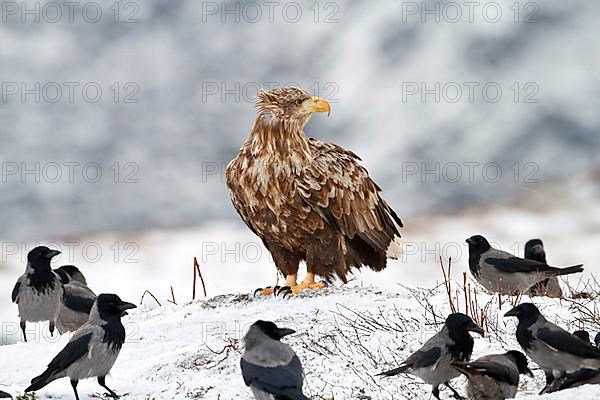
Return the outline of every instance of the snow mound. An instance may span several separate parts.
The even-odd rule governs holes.
[[[150,298],[124,319],[128,337],[107,384],[127,399],[253,399],[241,378],[239,362],[242,351],[241,339],[249,326],[258,319],[272,320],[279,325],[295,329],[297,333],[284,339],[295,349],[303,364],[306,375],[304,391],[314,399],[430,399],[430,387],[415,378],[404,376],[382,379],[373,375],[399,363],[439,329],[444,318],[450,311],[448,297],[443,286],[430,290],[398,287],[397,291],[366,287],[329,287],[317,292],[307,292],[293,298],[254,298],[249,294],[226,295],[179,305],[169,303],[159,306]],[[67,335],[52,339],[39,334],[39,340],[0,347],[0,357],[3,361],[0,388],[19,395],[32,377],[39,373],[68,340]],[[474,357],[519,348],[514,336],[515,321],[501,317],[512,306],[506,297],[500,306],[498,297],[478,294],[480,323],[488,329],[485,337],[475,337]],[[534,298],[534,303],[538,305],[547,318],[570,330],[588,328],[594,335],[597,327],[583,326],[573,311],[573,301]],[[36,394],[38,399],[72,398],[71,388],[66,378],[52,383]],[[600,394],[600,386],[587,386],[542,397],[548,399],[596,399]],[[534,369],[535,379],[523,377],[518,397],[534,399],[545,381],[542,371]],[[80,382],[78,389],[83,398],[103,395],[94,379]],[[462,391],[464,383],[462,378],[454,381],[454,386]],[[463,299],[454,304],[464,311]],[[442,398],[449,398],[449,392],[442,389]]]

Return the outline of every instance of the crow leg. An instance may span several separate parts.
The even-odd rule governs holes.
[[[50,321],[49,325],[49,329],[52,337],[53,337],[53,335],[55,328],[55,323],[54,321]]]
[[[76,400],[80,400],[78,394],[77,390],[78,380],[71,380],[71,384],[75,395]]]
[[[552,372],[552,370],[544,370],[546,381],[546,385],[550,385],[554,380],[554,376]]]
[[[558,381],[558,380],[566,375],[566,372],[561,372],[559,376],[560,377],[555,378],[552,370],[545,370],[546,378],[546,384],[544,388],[539,392],[539,396],[545,393],[550,387],[554,381]]]
[[[449,382],[445,382],[444,385],[449,388],[452,392],[455,398],[458,399],[464,399],[455,389],[450,386]]]
[[[439,394],[439,389],[438,385],[437,385],[433,387],[432,392],[432,393],[435,398],[439,400],[440,399]]]
[[[98,381],[99,385],[105,389],[110,393],[106,394],[114,399],[117,399],[121,396],[119,396],[112,390],[106,386],[105,380],[105,376],[101,376],[103,377],[98,377]]]
[[[22,331],[25,343],[26,341],[27,343],[26,330],[26,321],[21,321],[20,323],[20,327]]]

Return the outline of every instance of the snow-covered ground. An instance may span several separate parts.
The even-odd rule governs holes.
[[[306,391],[318,399],[368,399],[429,398],[429,389],[413,379],[403,378],[381,381],[370,376],[403,359],[438,328],[430,325],[432,318],[407,288],[435,288],[442,280],[438,258],[453,258],[452,275],[455,282],[462,282],[462,273],[468,271],[465,238],[478,233],[485,235],[500,248],[520,254],[526,239],[539,236],[544,240],[550,264],[561,266],[584,263],[585,274],[569,277],[568,284],[581,290],[588,279],[598,271],[595,249],[600,240],[600,195],[596,181],[574,177],[570,180],[534,188],[513,201],[499,206],[474,208],[455,214],[412,218],[404,216],[405,256],[380,273],[362,270],[345,286],[334,285],[321,294],[287,300],[273,298],[255,299],[248,296],[255,288],[276,283],[275,269],[266,251],[241,222],[170,231],[152,231],[131,235],[108,234],[78,239],[65,239],[48,244],[64,252],[53,265],[75,263],[85,272],[93,291],[118,293],[124,300],[138,303],[146,289],[156,296],[161,306],[149,295],[144,296],[143,306],[126,318],[129,338],[109,380],[112,387],[134,399],[219,399],[251,398],[239,374],[239,340],[247,326],[258,319],[269,319],[296,329],[298,334],[288,339],[303,360],[307,374]],[[47,327],[29,326],[37,341],[21,343],[16,306],[9,301],[12,286],[24,269],[27,251],[36,243],[15,243],[4,240],[0,272],[0,319],[2,323],[0,354],[0,389],[18,393],[68,340],[48,338]],[[353,310],[402,325],[402,332],[390,328],[361,331],[362,350],[350,350],[344,340],[357,343],[345,317],[354,318]],[[514,322],[505,325],[501,316],[492,336],[476,339],[475,356],[518,346],[513,338]],[[581,326],[567,326],[575,320],[565,301],[535,299],[548,316],[571,330]],[[209,296],[205,299],[198,281],[196,301],[191,303],[193,256],[198,257]],[[71,398],[69,382],[56,382],[40,392],[39,398]],[[590,399],[600,396],[600,389],[585,388],[546,397]],[[448,313],[447,299],[443,290],[429,297],[439,316]],[[521,395],[537,393],[543,380],[538,372],[535,380],[526,378]],[[99,393],[96,384],[92,381],[80,384],[81,393]],[[171,286],[178,305],[171,304]],[[595,334],[600,327],[587,327]],[[497,303],[492,309],[496,315]]]
[[[382,290],[372,287],[361,288],[350,285],[344,288],[329,288],[320,293],[307,293],[293,299],[253,298],[247,295],[229,295],[177,305],[168,304],[159,307],[149,301],[126,317],[128,339],[108,381],[110,387],[132,399],[252,399],[240,376],[239,361],[242,349],[240,340],[248,326],[258,319],[270,319],[280,325],[293,328],[298,332],[286,339],[295,349],[302,361],[306,375],[305,391],[314,399],[430,399],[430,388],[409,376],[381,380],[373,375],[395,365],[414,351],[439,328],[420,303],[426,297],[439,315],[445,315],[449,310],[444,290],[412,293],[404,289]],[[66,336],[56,340],[45,339],[34,342],[3,346],[0,350],[3,362],[1,388],[18,394],[68,340]],[[504,322],[502,316],[512,305],[505,303],[499,312],[495,307],[490,313],[491,333],[484,338],[475,337],[474,356],[518,348],[514,335],[514,321]],[[555,300],[536,300],[543,312],[551,319],[561,321],[564,327],[571,316],[565,304]],[[37,393],[39,399],[57,398],[68,399],[73,395],[68,380],[63,379],[52,383]],[[581,388],[543,397],[549,399],[597,399],[600,394],[600,386]],[[526,378],[522,380],[519,398],[534,398],[543,385],[543,372],[535,370],[535,379]],[[80,382],[79,389],[84,398],[102,393],[94,380]],[[462,388],[464,381],[457,378],[455,385]],[[481,294],[480,301],[486,302],[489,298]],[[442,396],[448,399],[449,393],[442,390]]]

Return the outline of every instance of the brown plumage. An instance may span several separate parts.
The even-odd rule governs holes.
[[[261,90],[258,95],[257,116],[250,134],[235,157],[227,166],[226,179],[234,207],[251,230],[260,237],[271,254],[278,269],[286,276],[296,274],[300,261],[306,260],[308,272],[317,274],[329,281],[335,276],[347,283],[347,275],[351,268],[366,265],[378,272],[386,267],[386,258],[397,258],[401,252],[399,228],[403,226],[401,220],[379,194],[380,189],[369,176],[367,170],[359,164],[360,158],[352,152],[337,145],[309,138],[302,131],[313,112],[329,112],[329,105],[326,101],[309,95],[306,91],[296,88],[282,88],[267,92]]]

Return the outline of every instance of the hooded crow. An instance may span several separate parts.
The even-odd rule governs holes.
[[[513,316],[518,318],[518,322],[516,334],[517,340],[527,355],[543,369],[551,371],[552,375],[556,378],[583,368],[600,369],[600,350],[592,346],[554,324],[546,320],[535,305],[528,303],[522,303],[505,314],[505,316]]]
[[[31,322],[50,321],[50,331],[53,335],[55,325],[55,321],[58,315],[60,300],[63,295],[63,289],[59,275],[52,271],[50,265],[51,259],[61,252],[57,250],[52,250],[45,246],[40,246],[31,250],[28,254],[27,258],[28,260],[25,273],[20,276],[12,292],[12,301],[18,305],[20,320],[20,325],[26,342],[26,322]]]
[[[529,370],[526,356],[522,353],[518,351],[513,350],[502,354],[497,354],[487,355],[471,362],[454,362],[451,364],[467,377],[467,391],[470,398],[489,400],[502,400],[515,397],[518,389],[520,374],[526,374],[533,378],[533,373]]]
[[[84,285],[87,285],[87,281],[85,277],[81,271],[76,266],[72,265],[65,265],[55,269],[55,272],[59,274],[60,276],[60,271],[61,271],[67,274],[70,278],[70,280],[76,281]]]
[[[63,270],[59,269],[55,270],[61,278],[63,285],[64,292],[60,304],[59,314],[56,320],[56,327],[59,333],[63,334],[67,332],[75,331],[88,321],[90,312],[96,297],[95,293],[85,285],[75,280]]]
[[[541,239],[531,239],[526,242],[524,249],[524,257],[527,259],[537,261],[545,264],[547,263],[545,250]]]
[[[537,283],[529,289],[528,294],[531,296],[544,296],[556,298],[561,298],[563,294],[557,277],[550,277]],[[524,259],[532,260],[547,264],[545,251],[541,239],[531,239],[525,244],[524,255]]]
[[[494,293],[509,294],[524,293],[534,285],[548,277],[577,273],[583,271],[582,264],[566,268],[556,268],[540,262],[532,260],[523,259],[506,252],[492,248],[487,240],[482,235],[475,235],[466,240],[469,247],[469,267],[476,280],[487,290]]]
[[[244,337],[245,351],[241,359],[241,369],[245,384],[250,387],[256,400],[308,400],[309,398],[302,393],[303,381],[303,370],[299,359],[291,347],[284,343],[280,342],[280,339],[296,332],[290,329],[277,327],[273,322],[259,320],[252,325]]]
[[[70,378],[76,400],[79,400],[77,385],[79,380],[93,377],[97,377],[99,385],[107,390],[110,397],[118,398],[117,394],[105,385],[105,377],[110,371],[118,356],[125,339],[125,329],[121,322],[121,316],[126,310],[136,308],[134,304],[124,302],[116,294],[100,294],[92,308],[88,322],[75,332],[67,345],[50,363],[45,371],[40,375],[32,379],[31,384],[24,392],[37,391],[56,379],[66,377]]]
[[[455,313],[448,316],[441,331],[428,340],[422,347],[410,356],[406,360],[400,367],[378,374],[378,376],[393,376],[403,373],[415,375],[433,387],[432,394],[439,400],[439,387],[442,383],[449,388],[456,397],[461,396],[449,385],[449,381],[459,376],[459,371],[452,366],[452,362],[469,360],[473,351],[474,341],[468,332],[476,332],[483,336],[484,332],[480,327],[476,325],[470,317],[461,313]]]

